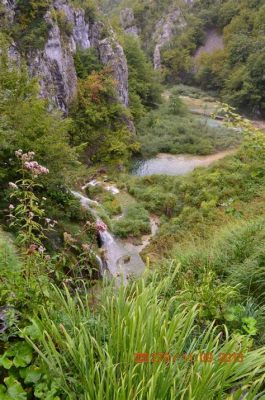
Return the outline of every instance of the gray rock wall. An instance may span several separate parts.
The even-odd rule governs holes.
[[[50,28],[47,42],[42,50],[32,50],[27,56],[27,60],[31,74],[39,78],[41,96],[50,99],[52,104],[60,109],[67,114],[69,105],[75,96],[77,88],[77,77],[74,64],[74,55],[77,49],[85,50],[91,47],[97,48],[102,64],[109,65],[111,69],[116,82],[118,99],[127,107],[128,105],[128,71],[126,58],[122,48],[115,38],[113,32],[109,32],[109,37],[103,37],[104,24],[98,21],[91,23],[85,20],[85,10],[73,8],[70,4],[68,0],[54,0],[50,10],[46,13],[45,18]],[[62,13],[65,17],[67,22],[72,29],[71,35],[67,35],[61,31],[59,26],[56,20],[54,11]],[[11,24],[14,17],[15,0],[0,0],[6,10],[6,14]]]

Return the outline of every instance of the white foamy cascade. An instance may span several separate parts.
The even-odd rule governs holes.
[[[111,275],[120,280],[126,281],[129,276],[133,274],[140,275],[143,271],[145,266],[139,254],[137,247],[115,238],[107,229],[103,231],[99,230],[99,234],[104,254],[101,261],[103,271],[104,269],[104,261]],[[90,210],[94,215],[97,222],[105,225],[99,216],[95,207],[99,206],[99,203],[92,200],[80,193],[72,190],[72,193],[80,202],[83,207]]]

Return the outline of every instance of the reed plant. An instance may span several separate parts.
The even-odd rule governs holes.
[[[180,268],[175,268],[168,276],[162,279],[157,273],[148,272],[141,278],[118,288],[108,282],[104,283],[97,306],[91,307],[91,293],[72,295],[67,288],[62,289],[52,288],[54,300],[53,306],[44,308],[32,322],[39,333],[38,340],[26,337],[47,366],[47,370],[58,383],[63,392],[63,399],[80,400],[112,400],[195,399],[253,399],[264,398],[265,392],[262,386],[264,379],[265,347],[250,351],[251,341],[247,336],[230,335],[225,327],[215,326],[214,322],[206,326],[198,326],[196,322],[197,306],[188,308],[174,297],[168,300],[164,294],[172,284]],[[222,354],[241,354],[241,360],[237,362],[219,362]],[[159,353],[168,355],[159,361],[153,357]]]

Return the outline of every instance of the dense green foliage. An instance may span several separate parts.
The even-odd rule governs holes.
[[[231,329],[243,333],[250,329],[250,324],[253,328],[251,335],[258,344],[264,343],[264,295],[263,288],[264,258],[262,246],[264,231],[264,216],[260,218],[255,218],[248,222],[235,222],[218,231],[218,235],[205,241],[199,241],[175,248],[170,256],[180,265],[178,274],[175,278],[171,288],[168,293],[169,298],[179,291],[185,291],[180,300],[191,305],[199,304],[200,318],[213,319],[226,324]],[[162,276],[166,276],[171,267],[163,262],[159,269]]]
[[[56,183],[63,183],[70,171],[76,163],[76,155],[74,150],[69,147],[68,140],[68,132],[70,121],[66,119],[62,120],[61,116],[58,112],[50,113],[47,110],[47,102],[43,100],[39,99],[38,92],[39,88],[35,80],[30,79],[24,66],[20,69],[16,69],[15,63],[11,69],[8,64],[7,57],[2,55],[0,62],[1,63],[0,74],[0,110],[1,114],[0,125],[1,155],[1,165],[0,174],[2,182],[7,182],[11,179],[14,168],[14,162],[13,157],[15,150],[21,149],[38,153],[39,160],[45,164],[50,170],[51,174],[49,178]]]
[[[152,111],[142,118],[137,128],[138,139],[141,144],[141,151],[146,156],[153,155],[162,152],[176,154],[199,154],[204,155],[227,149],[238,145],[241,139],[241,133],[221,125],[215,124],[212,128],[210,119],[203,117],[194,117],[187,109],[174,90],[169,95],[169,101],[167,101],[156,110]]]
[[[216,1],[208,3],[202,0],[195,3],[193,8],[194,16],[194,21],[187,19],[188,26],[181,35],[176,37],[163,52],[163,63],[166,69],[166,74],[169,79],[190,81],[194,63],[192,59],[195,49],[203,42],[203,33],[217,27],[224,38],[224,50],[217,50],[209,54],[204,52],[196,62],[197,72],[195,76],[195,82],[203,88],[209,90],[214,90],[220,93],[224,99],[239,108],[255,113],[263,114],[265,109],[264,102],[264,16],[265,9],[263,2],[247,2],[243,0],[238,2],[230,1]]]
[[[51,2],[50,0],[33,0],[27,1],[23,0],[19,0],[16,2],[15,15],[15,23],[12,28],[11,34],[16,42],[20,50],[25,53],[33,49],[43,48],[48,37],[49,26],[44,17],[48,9]]]
[[[126,124],[126,117],[128,122],[128,117],[124,108],[117,100],[115,85],[109,70],[105,69],[99,72],[93,72],[84,79],[79,80],[78,94],[76,102],[72,105],[71,114],[74,122],[71,132],[71,143],[78,146],[82,145],[85,149],[85,161],[88,163],[104,160],[110,164],[126,161],[134,147],[133,138]]]
[[[229,125],[219,124],[205,112],[205,118],[192,115],[180,95],[189,96],[206,102],[210,109],[214,101],[199,90],[182,85],[164,92],[164,102],[160,104],[161,87],[139,40],[127,35],[121,39],[128,61],[129,75],[130,109],[126,110],[118,101],[112,70],[103,67],[95,50],[77,51],[75,61],[79,89],[68,118],[48,107],[48,102],[40,98],[37,82],[29,76],[22,57],[19,64],[9,59],[1,38],[0,71],[0,214],[0,400],[100,400],[243,399],[255,400],[264,398],[265,322],[265,169],[264,165],[265,135],[224,105],[221,114]],[[194,80],[192,56],[203,40],[205,29],[217,27],[224,32],[225,49],[199,58],[195,80],[206,89],[221,93],[236,105],[260,112],[264,111],[264,38],[264,7],[259,0],[217,1],[199,0],[193,4],[190,15],[182,8],[188,26],[162,51],[164,76],[167,81]],[[232,155],[208,168],[201,168],[186,176],[162,176],[134,177],[127,174],[125,168],[133,152],[148,156],[159,152],[208,154],[234,146],[238,147]],[[9,32],[22,53],[43,47],[49,28],[43,17],[51,2],[18,0],[13,28]],[[119,258],[113,277],[103,272],[108,260],[108,249],[103,239],[106,228],[132,246],[141,246],[142,236],[151,234],[157,223],[160,227],[142,253],[147,267],[142,277],[136,278],[132,272],[125,278]],[[151,37],[157,21],[173,5],[171,1],[105,1],[105,8],[133,6],[146,51],[152,50]],[[72,33],[62,10],[52,11],[60,28],[62,41]],[[74,6],[85,6],[86,20],[90,22],[98,12],[93,1],[71,0]],[[72,191],[92,179],[82,190],[94,203]],[[130,130],[132,115],[138,129],[135,136]],[[130,263],[131,252],[123,256],[124,263]],[[1,29],[7,29],[0,10]],[[119,190],[111,192],[115,183]]]
[[[75,67],[78,78],[83,79],[87,78],[87,76],[93,72],[97,72],[102,71],[103,67],[99,60],[99,57],[96,50],[94,48],[90,48],[85,51],[78,49],[74,57],[75,61]]]
[[[123,217],[114,223],[113,232],[118,236],[127,238],[128,236],[139,237],[144,236],[142,235],[151,233],[150,230],[150,222],[148,213],[142,206],[137,204],[138,205],[132,205],[128,207]]]
[[[128,64],[129,80],[129,85],[130,107],[133,116],[136,122],[144,115],[146,109],[155,108],[161,101],[160,95],[162,88],[159,83],[159,75],[155,73],[151,64],[148,60],[145,54],[141,48],[139,40],[129,35],[125,35],[122,41],[123,46]]]

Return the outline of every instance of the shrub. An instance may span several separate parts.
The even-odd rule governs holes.
[[[103,65],[101,63],[99,59],[99,56],[96,49],[94,48],[90,48],[86,50],[82,50],[78,49],[77,50],[74,56],[75,67],[77,74],[78,78],[83,79],[84,79],[89,75],[94,72],[99,72],[103,69]]]
[[[126,211],[124,216],[119,220],[114,223],[113,231],[116,235],[124,238],[130,236],[138,237],[146,234],[150,233],[150,221],[148,213],[143,206],[136,204],[138,205],[130,205]]]
[[[15,41],[19,48],[22,53],[26,53],[31,50],[40,49],[44,46],[48,37],[49,26],[45,20],[44,17],[50,5],[50,0],[46,1],[42,0],[33,1],[33,0],[28,1],[20,0],[16,2],[15,15],[15,22],[11,29],[11,32]]]
[[[156,154],[160,152],[176,154],[184,153],[206,155],[235,146],[241,142],[241,133],[223,126],[216,127],[212,128],[206,119],[195,117],[190,113],[185,114],[185,107],[173,93],[174,104],[171,103],[160,106],[158,110],[152,111],[145,116],[137,126],[137,131],[138,139],[142,145],[141,150],[144,156],[148,156]]]
[[[181,115],[185,114],[186,110],[186,108],[184,104],[177,94],[176,93],[172,93],[169,100],[169,110],[170,114],[175,115]]]

